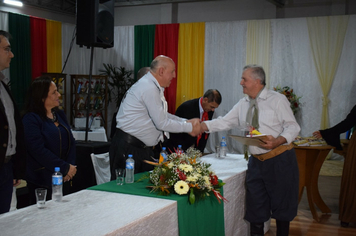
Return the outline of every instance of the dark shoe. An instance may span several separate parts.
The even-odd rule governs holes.
[[[250,222],[250,235],[253,236],[263,236],[264,234],[264,223],[258,223]]]
[[[341,221],[341,226],[346,228],[347,227],[350,225],[348,224],[350,223]]]
[[[289,234],[289,228],[290,222],[288,221],[282,221],[276,220],[277,232],[276,236],[288,236]]]

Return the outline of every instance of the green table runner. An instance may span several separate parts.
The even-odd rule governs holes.
[[[149,175],[147,172],[141,173],[135,175],[135,181],[142,180],[131,184],[125,184],[120,186],[116,185],[116,180],[88,188],[90,190],[97,190],[129,194],[152,197],[162,198],[177,201],[179,234],[181,236],[221,236],[225,235],[224,220],[224,203],[221,201],[220,205],[212,192],[209,197],[207,197],[203,200],[195,202],[195,204],[191,205],[188,200],[188,195],[182,195],[172,194],[168,196],[161,196],[154,192],[150,193],[150,189],[146,188],[149,184],[149,178],[142,178]]]

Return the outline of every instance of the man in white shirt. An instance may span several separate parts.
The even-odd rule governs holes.
[[[291,143],[299,133],[300,128],[295,119],[288,100],[285,96],[277,92],[269,90],[265,88],[265,74],[262,67],[255,65],[249,65],[244,67],[242,78],[240,84],[243,88],[244,94],[248,95],[240,100],[224,117],[219,117],[211,121],[205,121],[201,123],[202,132],[215,132],[230,129],[237,126],[242,126],[247,123],[251,124],[262,133],[267,135],[268,139],[265,143],[258,146],[249,146],[249,151],[251,155],[248,162],[248,168],[246,176],[246,212],[245,219],[250,222],[251,235],[264,235],[263,227],[265,222],[271,217],[276,219],[277,225],[277,235],[288,235],[289,231],[289,223],[297,215],[299,174],[295,152]],[[258,116],[251,115],[256,113]]]
[[[154,153],[159,153],[159,147],[156,147],[158,143],[164,141],[164,133],[169,136],[169,132],[183,132],[188,133],[193,136],[197,136],[200,132],[200,123],[199,118],[188,120],[175,116],[167,112],[167,103],[164,96],[164,89],[170,85],[172,79],[176,76],[175,69],[175,64],[171,58],[164,56],[158,56],[151,62],[150,71],[134,84],[127,92],[121,103],[116,119],[117,121],[116,132],[113,138],[109,153],[110,153],[111,179],[115,179],[115,169],[120,168],[125,168],[125,162],[128,157],[128,154],[132,154],[135,161],[135,173],[152,170],[153,166],[144,162],[144,160],[148,160],[152,161],[152,158],[157,158]]]

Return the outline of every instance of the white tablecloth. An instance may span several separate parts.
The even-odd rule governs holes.
[[[249,226],[247,222],[243,219],[245,211],[245,180],[247,165],[247,161],[245,160],[243,155],[235,154],[227,154],[227,157],[223,159],[219,159],[215,158],[215,154],[210,154],[201,158],[206,162],[212,164],[211,168],[213,169],[219,178],[225,182],[224,188],[224,196],[228,201],[224,206],[225,234],[227,236],[233,236],[231,235],[241,236],[248,235],[249,230]]]
[[[88,140],[93,141],[99,141],[106,142],[108,141],[107,138],[105,130],[103,127],[99,127],[101,128],[93,129],[91,130],[93,131],[88,132]],[[76,140],[85,140],[85,131],[78,131],[72,130],[73,135]]]
[[[210,166],[216,173],[217,175],[225,184],[223,188],[224,190],[224,196],[228,201],[224,206],[225,234],[227,236],[238,236],[249,235],[249,223],[244,220],[245,210],[245,196],[246,192],[245,187],[245,181],[247,166],[247,162],[244,158],[244,154],[229,154],[223,159],[215,158],[215,154],[210,154],[202,157],[205,162],[213,164]],[[270,221],[266,221],[264,227],[265,234],[269,229],[270,225]]]
[[[0,215],[0,225],[3,225],[0,235],[47,235],[52,234],[73,235],[93,235],[97,236],[104,235],[178,235],[177,202],[163,199],[122,194],[90,190],[83,190],[81,191],[64,197],[65,202],[57,203],[50,201],[46,203],[47,209],[38,210],[35,205],[12,212]],[[243,219],[245,211],[245,180],[247,164],[242,155],[232,154],[228,154],[225,159],[216,159],[214,154],[203,156],[202,160],[213,165],[210,167],[215,171],[219,178],[225,182],[224,189],[224,196],[228,201],[224,206],[225,232],[225,236],[241,236],[248,235],[249,229],[248,223]],[[265,231],[269,229],[269,224],[265,224]]]
[[[36,205],[31,206],[11,212],[0,215],[0,222],[1,228],[0,235],[9,236],[17,236],[24,235],[29,236],[48,235],[95,236],[106,235],[127,236],[150,235],[154,236],[161,235],[178,235],[178,229],[177,202],[163,199],[130,195],[90,190],[83,190],[70,195],[64,196],[63,202],[58,203],[51,201],[47,201],[45,209],[38,209]]]

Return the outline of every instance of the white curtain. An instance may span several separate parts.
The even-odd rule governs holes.
[[[306,18],[295,18],[297,19],[273,20],[271,21],[272,29],[272,39],[271,61],[270,70],[271,74],[270,81],[271,89],[279,85],[283,87],[288,86],[293,89],[297,96],[303,96],[300,100],[303,104],[300,110],[296,115],[297,121],[301,127],[302,131],[301,136],[311,136],[312,131],[316,130],[319,128],[321,108],[321,100],[319,99],[321,92],[316,73],[312,57],[308,35],[308,30],[306,22]],[[314,117],[313,120],[309,118]]]
[[[300,136],[311,136],[313,131],[318,130],[320,126],[320,118],[322,110],[322,94],[311,51],[307,22],[307,18],[296,18],[292,19],[277,19],[271,20],[270,57],[270,89],[278,85],[291,87],[298,96],[303,96],[300,100],[302,104],[300,111],[296,114],[296,118],[301,127]],[[214,116],[225,115],[239,99],[243,98],[242,90],[239,84],[246,56],[246,29],[247,21],[232,22],[206,23],[205,60],[205,90],[216,87],[222,94],[223,102],[216,111]],[[356,15],[350,15],[339,65],[329,95],[330,102],[328,107],[329,113],[330,126],[335,125],[344,119],[356,103],[356,43]],[[213,151],[223,135],[230,134],[238,134],[238,130],[234,130],[210,134],[207,146],[207,151]],[[242,153],[242,146],[232,139],[228,139],[229,152],[236,153]]]
[[[217,110],[215,110],[214,117],[223,116],[244,96],[240,85],[242,70],[246,61],[246,41],[247,21],[239,21],[237,22],[224,22],[206,23],[205,31],[205,51],[204,82],[204,92],[208,89],[218,89],[222,96],[222,102]],[[218,145],[222,137],[231,134],[240,134],[236,128],[232,130],[210,134],[207,145],[207,148],[209,152],[215,151],[215,146]],[[242,153],[243,148],[242,145],[228,137],[227,139],[228,151],[232,153]]]
[[[96,75],[100,74],[99,69],[103,69],[103,63],[107,64],[108,63],[118,67],[122,66],[129,70],[134,70],[134,26],[118,26],[114,28],[114,47],[106,49],[100,48],[94,48],[92,74]],[[70,91],[70,74],[89,74],[90,66],[91,49],[84,47],[79,47],[74,38],[73,46],[70,55],[63,73],[67,74],[67,91]],[[62,46],[63,60],[62,65],[64,65],[67,55],[71,46],[75,25],[63,23],[62,26]],[[116,109],[116,105],[113,103],[108,103],[108,129],[107,131],[110,136],[110,131],[112,116]],[[69,100],[66,107],[70,107],[70,101]]]

